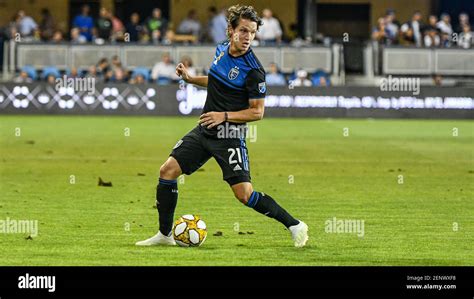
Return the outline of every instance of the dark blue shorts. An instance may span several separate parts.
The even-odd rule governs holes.
[[[170,155],[176,159],[183,173],[189,175],[196,171],[208,161],[212,157],[216,160],[222,170],[223,178],[230,186],[243,182],[251,182],[248,153],[246,143],[244,138],[227,138],[209,137],[202,133],[198,125],[177,142]]]

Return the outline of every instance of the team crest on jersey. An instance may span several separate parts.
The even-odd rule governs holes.
[[[266,83],[264,82],[262,82],[258,84],[258,88],[260,93],[265,93],[266,91]]]
[[[239,74],[239,68],[236,66],[234,67],[230,70],[228,74],[228,78],[231,80],[233,80],[237,78]]]

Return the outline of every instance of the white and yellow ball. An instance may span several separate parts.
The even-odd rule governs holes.
[[[184,215],[177,220],[175,222],[173,229],[173,235],[174,239],[178,245],[183,247],[198,246],[202,245],[205,240],[207,235],[206,223],[202,220],[200,216],[187,214],[189,215]]]

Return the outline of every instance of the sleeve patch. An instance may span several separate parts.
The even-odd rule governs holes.
[[[266,82],[262,82],[258,84],[258,88],[260,93],[264,94],[266,91]]]

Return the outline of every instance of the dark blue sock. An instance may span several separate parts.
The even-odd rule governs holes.
[[[159,228],[160,232],[166,236],[170,235],[173,226],[174,216],[174,212],[177,204],[178,194],[177,180],[166,180],[160,178],[156,193],[156,203],[159,216]]]
[[[254,191],[251,195],[246,205],[252,208],[258,212],[267,216],[275,219],[283,224],[288,228],[299,223],[299,221],[292,217],[287,211],[277,204],[275,200],[270,196],[262,192],[258,192]]]

